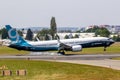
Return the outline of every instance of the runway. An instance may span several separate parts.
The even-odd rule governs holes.
[[[73,63],[80,64],[84,64],[98,66],[106,67],[114,69],[120,70],[120,60],[111,60],[111,58],[118,57],[120,57],[120,54],[92,54],[90,55],[27,55],[21,56],[23,55],[9,56],[0,56],[0,59],[19,59],[34,60],[42,60],[51,61],[64,62]]]
[[[33,59],[47,60],[55,60],[53,59],[58,60],[99,60],[110,59],[116,57],[120,57],[120,54],[91,54],[89,55],[23,55],[9,56],[10,55],[6,56],[0,56],[0,59],[28,59],[26,58]]]

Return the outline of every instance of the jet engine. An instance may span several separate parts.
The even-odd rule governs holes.
[[[72,51],[81,51],[82,50],[82,46],[80,45],[75,45],[73,46],[72,47]]]

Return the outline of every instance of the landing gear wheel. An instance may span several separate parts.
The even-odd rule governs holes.
[[[65,55],[65,53],[63,49],[62,51],[58,51],[58,54],[63,55]]]
[[[64,51],[59,54],[65,55],[64,54],[66,53]]]

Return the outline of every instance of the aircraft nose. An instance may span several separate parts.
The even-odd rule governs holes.
[[[115,41],[111,39],[110,42],[111,44],[115,43]]]

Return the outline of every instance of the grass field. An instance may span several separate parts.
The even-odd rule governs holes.
[[[120,60],[120,57],[114,57],[116,58],[112,58],[112,60]]]
[[[10,70],[12,70],[13,74],[12,76],[0,76],[0,80],[120,80],[120,71],[115,70],[101,67],[97,67],[85,65],[74,64],[66,63],[54,62],[40,61],[24,60],[0,60],[0,66],[4,65]],[[27,71],[27,75],[25,76],[16,76],[16,75],[15,71],[19,69],[26,69]]]
[[[66,54],[112,54],[110,53],[115,54],[113,53],[117,54],[115,53],[120,53],[120,42],[117,42],[115,43],[109,47],[108,46],[107,51],[103,51],[103,47],[91,48],[84,48],[82,51],[76,52],[67,51]],[[3,46],[1,47],[0,48],[0,55],[22,55],[30,53],[27,51],[21,51],[14,49]],[[55,52],[57,52],[56,50]],[[53,51],[52,50],[52,52],[53,52]]]
[[[21,54],[22,55],[30,53],[27,51],[21,51],[11,48],[4,46],[0,46],[0,55],[17,55]]]

